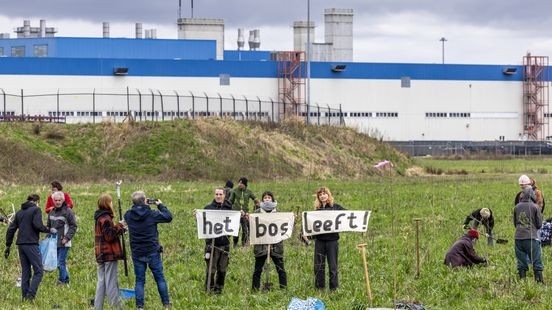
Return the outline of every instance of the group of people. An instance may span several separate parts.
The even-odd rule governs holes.
[[[237,188],[232,189],[232,181],[227,181],[225,188],[215,188],[213,201],[203,208],[207,210],[241,210],[240,224],[242,232],[242,246],[246,245],[249,238],[248,203],[250,199],[255,205],[254,213],[277,213],[277,202],[272,192],[266,190],[261,196],[261,201],[257,200],[255,195],[247,188],[248,180],[243,177],[239,179]],[[314,263],[315,287],[322,290],[325,288],[325,270],[326,262],[328,263],[329,289],[333,291],[338,288],[338,247],[339,233],[328,233],[315,236]],[[213,239],[206,239],[205,251],[206,273],[205,290],[217,294],[222,293],[229,261],[230,247],[230,236],[221,236]],[[252,289],[256,291],[261,288],[261,277],[264,265],[269,257],[275,265],[279,280],[279,288],[286,289],[288,284],[284,263],[284,246],[282,241],[275,244],[255,244],[253,250],[255,261],[252,279]],[[326,187],[322,187],[317,190],[314,205],[315,210],[325,211],[334,210],[345,210],[338,204],[334,203],[331,191]],[[234,237],[232,242],[235,249],[238,245],[238,238]]]
[[[148,199],[143,191],[135,191],[131,196],[133,205],[124,215],[124,219],[116,221],[112,197],[107,194],[101,195],[97,201],[97,208],[94,214],[95,255],[97,264],[97,281],[96,294],[93,302],[95,309],[103,309],[105,298],[113,309],[122,309],[123,305],[119,294],[118,275],[118,261],[126,259],[121,236],[128,232],[132,261],[134,265],[136,305],[139,310],[144,308],[144,291],[146,269],[150,269],[156,282],[163,306],[168,309],[171,305],[167,284],[164,276],[162,258],[163,248],[159,242],[157,224],[172,222],[172,214],[159,199]],[[22,268],[21,283],[21,292],[23,301],[31,300],[35,298],[44,273],[41,254],[38,246],[40,233],[50,234],[57,237],[58,285],[68,285],[70,279],[66,264],[67,257],[71,246],[71,241],[77,231],[77,221],[72,209],[74,205],[69,194],[62,191],[63,187],[58,181],[51,182],[52,192],[48,197],[45,209],[47,216],[46,226],[42,220],[42,212],[39,206],[40,198],[36,193],[29,196],[16,213],[7,230],[4,257],[8,259],[16,232],[20,263]],[[229,180],[224,187],[214,189],[214,200],[203,208],[209,210],[239,210],[242,215],[240,219],[241,235],[241,245],[246,247],[249,237],[249,203],[253,201],[255,213],[276,213],[278,205],[273,193],[269,191],[262,193],[260,202],[247,186],[248,179],[243,177],[238,180],[238,185],[235,189]],[[315,285],[318,289],[325,289],[325,267],[327,261],[330,291],[338,288],[338,233],[328,233],[315,236],[314,263]],[[207,239],[205,247],[206,274],[205,291],[222,294],[230,255],[230,236],[223,236],[213,239]],[[255,261],[252,279],[252,290],[259,290],[263,268],[269,256],[275,265],[279,280],[279,287],[285,289],[288,285],[284,262],[284,248],[283,241],[275,244],[254,245],[253,250]],[[322,187],[317,190],[314,205],[315,210],[344,210],[341,206],[335,203],[328,187]],[[239,238],[232,238],[234,248],[238,247]],[[152,210],[151,205],[155,205],[158,210]]]
[[[534,277],[536,282],[543,283],[543,272],[544,266],[542,260],[541,243],[539,230],[542,228],[545,203],[543,193],[538,187],[535,180],[523,174],[517,181],[521,189],[516,195],[514,201],[513,218],[515,246],[515,253],[519,278],[524,280],[529,269],[529,265],[533,266]],[[468,231],[453,244],[446,254],[444,263],[452,267],[467,267],[479,264],[487,264],[487,260],[477,255],[474,249],[474,242],[479,239],[480,234],[478,230],[479,225],[484,226],[488,245],[492,246],[495,239],[493,235],[494,219],[491,209],[487,208],[481,208],[474,211],[466,217],[463,228]]]

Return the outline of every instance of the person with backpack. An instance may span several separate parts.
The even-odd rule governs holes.
[[[493,245],[493,235],[492,231],[494,227],[494,220],[492,212],[489,208],[479,208],[481,209],[474,210],[471,214],[467,216],[464,222],[464,229],[472,229],[477,230],[480,224],[484,226],[486,231],[487,239],[487,244],[491,246]]]
[[[242,234],[241,246],[245,246],[247,244],[249,237],[249,200],[253,200],[255,207],[259,204],[259,202],[255,195],[248,188],[248,179],[244,177],[241,177],[238,182],[238,186],[230,191],[229,201],[232,205],[232,209],[235,210],[241,211],[241,216],[240,223]],[[233,245],[235,249],[238,245],[239,235],[238,236],[233,237]]]
[[[267,259],[268,259],[269,248],[270,246],[270,257],[276,267],[279,279],[279,286],[283,289],[287,288],[287,275],[284,266],[284,248],[283,241],[277,242],[279,243],[269,245],[265,244],[258,244],[254,246],[255,265],[252,280],[252,286],[253,290],[258,290],[260,287],[260,280],[263,268]],[[259,208],[254,213],[274,213],[278,211],[276,209],[277,203],[271,191],[267,191],[262,194],[262,201]]]

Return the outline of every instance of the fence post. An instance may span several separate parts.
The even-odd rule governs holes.
[[[235,99],[233,95],[231,95],[232,99],[233,106],[232,110],[232,114],[235,121],[236,118],[236,112],[235,103]]]
[[[92,98],[92,110],[93,110],[92,112],[93,124],[95,124],[96,111],[95,104],[95,88],[93,89]]]
[[[6,95],[4,90],[2,89],[4,88],[0,88],[1,92],[2,90],[3,98],[3,116],[6,117]]]
[[[261,101],[259,97],[257,95],[257,97],[259,104],[259,115],[258,113],[259,119],[261,119],[262,111],[261,105]]]
[[[59,122],[60,117],[59,104],[60,99],[59,94],[59,88],[57,89],[56,102],[56,111],[57,109],[56,113],[57,115],[56,114],[57,119],[56,117],[56,122]]]
[[[139,96],[139,113],[140,121],[142,121],[142,113],[143,115],[142,106],[142,97],[141,93],[139,89],[136,89],[137,92]]]
[[[272,117],[271,115],[272,121],[273,123],[274,121],[274,103],[273,99],[269,97],[269,98],[271,102],[271,109]]]
[[[127,93],[126,95],[127,99],[127,118],[130,118],[130,106],[129,93],[129,89],[128,85],[126,89]]]
[[[244,95],[246,106],[246,116],[245,114],[247,121],[249,118],[249,114],[248,110],[249,112],[248,105],[248,100],[246,96]]]
[[[320,107],[317,103],[317,121],[319,127],[320,125],[320,118],[321,114]]]
[[[177,91],[175,89],[174,92],[176,94],[177,104],[177,118],[180,118],[180,110],[179,95]]]
[[[25,90],[21,89],[21,94],[20,98],[21,104],[21,120],[24,121],[24,91]]]
[[[210,116],[209,107],[209,98],[207,94],[206,93],[205,91],[204,93],[206,100],[206,115],[207,117]]]
[[[328,120],[327,125],[330,125],[331,123],[331,110],[329,105],[327,105],[328,111]]]
[[[218,97],[219,95],[220,105],[220,116],[222,119],[223,115],[223,102],[222,97],[219,92],[218,94],[217,92]]]
[[[164,121],[164,107],[163,96],[160,90],[158,90],[158,92],[160,96],[161,112],[161,120]]]
[[[190,93],[192,97],[192,119],[195,119],[195,98],[194,94],[190,91]]]
[[[343,105],[339,104],[340,118],[340,124],[341,126],[345,125],[344,116],[343,112],[342,111],[342,106]]]
[[[152,99],[151,114],[151,120],[154,121],[154,93],[152,89],[150,89]]]

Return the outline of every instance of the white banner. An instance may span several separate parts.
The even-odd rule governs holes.
[[[196,217],[198,236],[199,239],[209,239],[227,235],[238,236],[240,223],[240,211],[220,210],[208,210],[203,209],[199,210],[196,210]]]
[[[277,212],[273,213],[255,213],[249,214],[250,236],[250,244],[274,244],[291,237],[294,224],[294,214],[291,212]]]
[[[338,210],[336,211],[314,211],[302,212],[302,228],[304,236],[309,236],[330,233],[350,231],[357,232],[365,232],[368,228],[368,222],[371,212],[372,211],[360,211]]]

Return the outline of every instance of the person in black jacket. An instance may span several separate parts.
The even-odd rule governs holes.
[[[167,285],[163,271],[163,266],[161,258],[162,247],[159,243],[157,225],[159,223],[168,223],[172,221],[172,213],[166,208],[158,198],[151,203],[157,205],[158,211],[153,211],[147,203],[146,194],[142,191],[136,191],[131,195],[133,204],[132,208],[125,213],[124,218],[128,226],[129,237],[135,276],[135,281],[136,303],[138,309],[144,308],[144,295],[145,275],[148,265],[151,270],[157,285],[158,290],[163,304],[166,308],[170,307],[170,302]]]
[[[39,200],[39,195],[33,194],[28,197],[26,202],[22,204],[21,209],[16,214],[6,233],[6,248],[4,254],[6,260],[10,254],[10,248],[16,231],[19,230],[16,243],[18,247],[20,262],[22,269],[21,283],[22,295],[22,300],[33,300],[35,297],[43,276],[43,268],[41,256],[38,245],[39,237],[39,232],[48,233],[57,233],[55,228],[48,229],[43,223],[41,211],[38,206]],[[31,266],[34,273],[31,278]]]
[[[222,293],[224,285],[227,268],[229,261],[229,256],[230,242],[228,236],[222,236],[220,237],[214,238],[214,245],[213,243],[213,239],[206,239],[205,253],[206,269],[206,276],[205,287],[206,291],[218,294]],[[214,200],[203,209],[209,210],[232,210],[232,207],[228,200],[225,199],[225,191],[221,187],[214,190]]]
[[[327,260],[329,267],[329,287],[332,291],[338,288],[338,247],[339,233],[327,233],[323,234],[315,235],[314,265],[315,281],[316,288],[321,289],[325,289],[325,261]],[[328,187],[322,187],[317,190],[314,204],[316,210],[325,211],[346,210],[338,204],[334,203],[333,197]]]
[[[464,229],[472,229],[477,230],[480,224],[484,226],[486,231],[487,239],[487,244],[491,246],[493,245],[493,235],[492,231],[494,227],[494,219],[492,211],[488,208],[479,208],[481,209],[474,210],[471,214],[467,216],[464,222]]]

